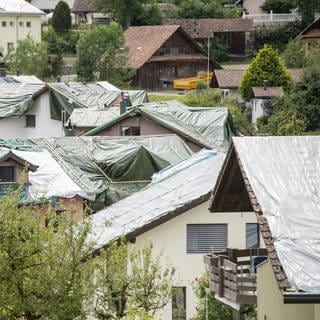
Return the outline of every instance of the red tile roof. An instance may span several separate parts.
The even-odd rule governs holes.
[[[211,33],[236,32],[249,32],[253,30],[253,19],[244,19],[238,18],[240,19],[170,19],[165,22],[168,25],[181,25],[185,31],[189,33],[193,39],[198,39],[207,38],[213,34]]]
[[[252,90],[255,98],[264,98],[275,97],[279,97],[283,95],[284,93],[283,88],[281,87],[265,87],[267,88],[261,87],[252,87]]]
[[[93,6],[92,4],[92,0],[75,0],[73,5],[72,12],[94,12]]]
[[[214,70],[213,80],[214,86],[215,87],[232,89],[236,89],[239,87],[244,74],[245,70],[229,70],[221,69],[219,70]]]

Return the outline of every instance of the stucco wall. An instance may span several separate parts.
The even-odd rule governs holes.
[[[34,105],[25,113],[32,115],[32,114],[36,115],[36,127],[26,127],[26,120],[24,115],[19,118],[4,118],[0,119],[0,128],[1,126],[0,137],[2,138],[27,137],[54,137],[65,136],[64,131],[62,127],[61,121],[51,119],[50,114],[49,99],[49,95],[47,91],[40,96],[34,100]]]
[[[317,310],[318,318],[315,318],[314,313],[315,305],[311,304],[284,304],[282,294],[277,285],[277,283],[269,261],[262,264],[257,268],[257,298],[258,316],[258,320],[283,320],[287,319],[294,320],[310,320],[319,319],[319,314]]]
[[[41,42],[41,20],[40,16],[10,15],[0,15],[0,50],[6,55],[8,52],[8,43],[13,43],[16,50],[18,40],[26,39],[29,34],[34,41]],[[2,26],[2,22],[6,22],[6,26]]]
[[[181,215],[137,237],[136,245],[141,246],[147,238],[152,241],[154,246],[155,252],[163,251],[164,256],[168,257],[176,269],[175,281],[174,286],[186,286],[187,320],[194,314],[197,302],[197,300],[192,290],[191,283],[204,272],[205,268],[203,261],[203,254],[186,254],[186,225],[194,223],[228,223],[228,248],[244,248],[246,243],[245,226],[246,223],[256,223],[256,216],[252,213],[211,213],[207,210],[209,205],[206,201],[204,204],[192,209]],[[171,303],[164,308],[163,312],[158,315],[158,319],[171,320]]]
[[[247,11],[250,14],[259,14],[263,13],[262,9],[260,7],[264,2],[266,0],[243,0],[243,6]]]

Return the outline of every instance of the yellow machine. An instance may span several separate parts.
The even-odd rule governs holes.
[[[212,76],[213,76],[213,72],[205,72],[198,76],[185,78],[173,80],[173,88],[179,90],[187,90],[196,89],[198,84],[199,83],[210,84]]]

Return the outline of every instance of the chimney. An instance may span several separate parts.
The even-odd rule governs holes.
[[[122,114],[126,112],[127,110],[128,105],[129,107],[129,94],[126,92],[121,92],[121,97],[122,99],[120,103],[120,114]]]

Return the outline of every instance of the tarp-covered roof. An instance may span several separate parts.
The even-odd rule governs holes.
[[[115,113],[120,114],[119,107],[122,91],[105,81],[102,82],[84,84],[80,82],[58,83],[49,83],[50,93],[51,113],[52,117],[56,119],[60,117],[60,110],[65,109],[70,116],[75,108],[84,108],[96,110],[107,111],[117,103]],[[147,95],[145,90],[125,90],[124,92],[128,94],[131,105],[137,105],[147,101]],[[78,114],[72,117],[72,121],[77,124]],[[88,120],[91,119],[87,116]],[[85,114],[85,111],[81,112]],[[89,127],[92,124],[88,124]]]
[[[166,167],[171,164],[186,158],[191,154],[190,150],[180,138],[174,135],[165,135],[167,136],[131,137],[66,137],[56,138],[14,139],[0,140],[0,146],[18,150],[31,151],[35,148],[40,148],[40,150],[47,150],[59,165],[76,184],[87,194],[93,196],[98,195],[96,206],[103,207],[139,190],[150,182],[152,174]],[[31,163],[38,164],[30,160]]]
[[[235,149],[264,217],[267,219],[271,231],[275,249],[284,271],[292,287],[311,293],[320,293],[320,248],[319,244],[320,214],[320,137],[302,137],[294,136],[292,137],[242,137],[233,139]]]
[[[2,83],[0,81],[0,118],[17,118],[23,115],[33,104],[33,99],[36,95],[45,90],[46,86],[44,83],[38,83],[36,84],[11,82],[9,83],[6,82]]]
[[[92,224],[92,232],[89,238],[95,242],[95,249],[99,249],[107,245],[109,241],[116,239],[122,236],[131,235],[135,236],[145,231],[152,226],[159,224],[200,204],[209,199],[210,192],[212,188],[212,181],[215,181],[222,165],[225,155],[224,153],[218,153],[214,151],[203,150],[193,156],[159,173],[148,187],[141,191],[98,212],[90,217]]]
[[[146,118],[158,124],[196,144],[206,148],[215,148],[227,150],[231,137],[236,134],[228,109],[223,107],[189,107],[176,101],[168,101],[160,103],[146,103],[140,106],[132,108],[127,112],[100,126],[85,133],[84,136],[93,135],[125,118],[137,115],[141,115]]]

